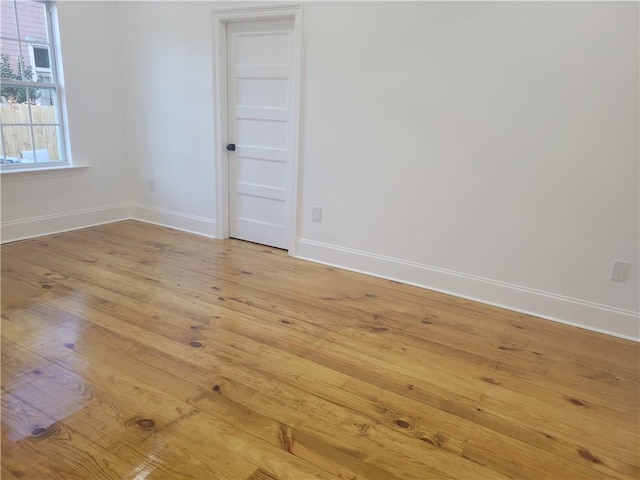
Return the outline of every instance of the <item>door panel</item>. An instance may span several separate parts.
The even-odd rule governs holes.
[[[288,83],[285,79],[261,78],[256,79],[252,78],[241,78],[237,80],[237,90],[238,102],[242,105],[251,105],[255,107],[279,107],[286,108],[288,101]]]
[[[241,148],[248,143],[255,150],[261,147],[286,149],[287,139],[287,123],[278,119],[278,113],[265,108],[261,112],[260,118],[236,117],[236,146],[239,151],[235,155],[242,155]]]
[[[249,157],[241,157],[237,159],[238,177],[243,178],[245,182],[255,184],[263,184],[272,185],[286,190],[286,162],[275,160],[271,162],[260,159],[256,159]]]
[[[291,131],[292,79],[292,43],[293,19],[231,23],[227,25],[228,117],[229,142],[236,144],[236,150],[229,153],[229,172],[230,236],[281,248],[287,248],[289,240],[290,206]]]

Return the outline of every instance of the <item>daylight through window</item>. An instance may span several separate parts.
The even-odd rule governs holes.
[[[2,169],[45,166],[41,164],[65,163],[63,124],[60,100],[61,95],[56,63],[53,29],[55,25],[50,3],[33,0],[2,0],[0,16],[0,134]]]

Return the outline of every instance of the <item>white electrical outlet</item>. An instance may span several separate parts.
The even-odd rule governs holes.
[[[154,178],[149,178],[148,181],[148,187],[149,191],[155,191],[156,189],[156,182]]]
[[[611,273],[611,280],[621,282],[627,282],[630,268],[631,265],[629,263],[618,261],[614,261]]]
[[[315,222],[321,222],[322,216],[322,211],[321,207],[312,207],[312,221]]]

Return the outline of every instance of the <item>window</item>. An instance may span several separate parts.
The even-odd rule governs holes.
[[[52,83],[53,80],[48,47],[42,45],[30,44],[29,47],[31,64],[34,69],[36,77],[39,82]],[[51,95],[53,91],[42,91],[38,100],[38,104],[45,106],[54,106],[55,104]]]
[[[2,170],[35,167],[67,163],[65,156],[62,110],[61,105],[61,91],[57,69],[53,29],[57,27],[51,3],[37,0],[2,0],[0,18],[0,140],[2,150],[0,160]]]

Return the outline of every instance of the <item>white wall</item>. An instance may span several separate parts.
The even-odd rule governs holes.
[[[312,2],[304,5],[303,121],[298,252],[299,256],[393,278],[616,334],[639,338],[639,300],[638,3],[593,2],[493,3],[381,2]],[[35,189],[12,188],[5,208],[6,186],[3,175],[3,221],[79,206],[128,202],[134,217],[211,235],[215,227],[212,12],[215,2],[128,2],[91,5],[64,3],[72,19],[65,50],[72,49],[67,77],[82,92],[125,79],[127,88],[107,89],[107,120],[121,119],[118,100],[125,99],[124,132],[119,138],[116,126],[105,125],[122,144],[104,146],[103,135],[86,122],[96,116],[88,106],[72,101],[69,108],[80,118],[72,130],[83,155],[93,155],[94,169],[48,187],[47,196],[32,206],[28,197]],[[613,259],[632,263],[630,282],[623,284],[608,280]],[[88,70],[79,66],[80,51],[93,45],[102,51]],[[323,223],[310,222],[311,205],[323,207]],[[112,28],[122,36],[121,47],[106,43]],[[120,68],[117,73],[97,67],[103,57]],[[131,191],[117,182],[128,175],[132,178]],[[147,178],[156,178],[156,192],[148,191]],[[114,150],[110,156],[95,144]],[[122,171],[107,168],[112,160]]]
[[[137,80],[128,91],[127,101],[131,113],[127,127],[129,148],[136,159],[134,176],[133,200],[136,204],[135,213],[143,218],[211,235],[215,234],[215,195],[214,158],[212,18],[211,5],[199,2],[127,2],[122,20],[123,41],[127,50],[123,65],[128,75]],[[156,191],[150,191],[147,184],[150,178],[155,179]]]
[[[639,308],[638,77],[638,4],[552,2],[438,3],[326,3],[308,3],[305,12],[304,176],[302,186],[301,255],[383,274],[546,315],[610,330],[638,337],[637,314],[620,316],[594,310],[585,318],[575,314],[589,302],[637,313]],[[630,282],[623,284],[608,280],[613,259],[632,262]],[[522,301],[520,287],[549,293],[527,303]],[[311,206],[323,206],[323,223],[310,222]],[[561,297],[569,297],[579,302],[574,311],[566,312],[568,304]],[[343,249],[366,252],[364,256]]]
[[[133,177],[132,213],[136,218],[210,236],[215,236],[216,195],[215,191],[213,33],[213,8],[245,7],[259,3],[247,1],[219,2],[177,1],[124,2],[121,20],[122,41],[126,52],[121,64],[129,77],[137,79],[126,92],[130,113],[127,125],[127,144],[135,159]],[[155,191],[149,189],[149,179],[155,180]]]
[[[92,166],[90,168],[61,172],[16,173],[2,174],[1,198],[2,202],[2,239],[13,239],[80,227],[129,216],[123,204],[129,195],[129,158],[123,136],[124,108],[120,62],[122,58],[119,39],[120,17],[119,2],[60,2],[58,6],[63,52],[64,74],[66,82],[72,159],[76,164]]]

